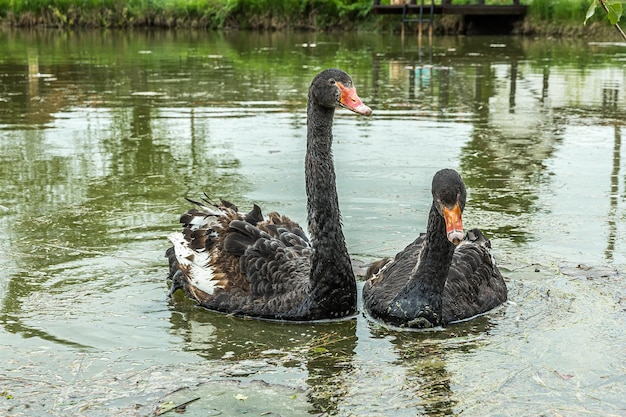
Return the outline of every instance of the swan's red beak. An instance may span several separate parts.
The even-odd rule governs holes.
[[[346,108],[358,114],[369,116],[372,114],[371,108],[365,105],[356,93],[356,89],[352,87],[353,88],[345,87],[342,83],[338,82],[336,84],[340,90],[341,94],[340,101],[341,106]]]
[[[449,209],[443,205],[442,210],[446,226],[446,234],[449,241],[455,245],[458,245],[464,237],[463,232],[462,212],[460,207],[458,203],[451,209]]]

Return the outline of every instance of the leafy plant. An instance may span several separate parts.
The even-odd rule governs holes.
[[[586,24],[589,19],[594,15],[596,10],[598,6],[601,6],[606,13],[609,21],[612,25],[614,25],[624,40],[626,41],[626,35],[619,25],[619,22],[621,18],[623,9],[622,3],[618,1],[611,2],[604,0],[593,0],[592,4],[587,11],[586,16],[584,23]]]

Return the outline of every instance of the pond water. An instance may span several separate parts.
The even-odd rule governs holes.
[[[185,415],[494,416],[626,416],[626,169],[621,143],[626,117],[626,46],[574,40],[462,37],[402,41],[394,35],[265,33],[4,31],[0,32],[0,291],[0,414],[10,416],[148,416],[189,401]],[[482,228],[492,242],[494,255],[508,281],[510,302],[483,317],[434,331],[398,332],[359,317],[335,323],[300,325],[238,319],[201,310],[181,294],[167,300],[166,235],[178,229],[178,216],[190,206],[183,197],[199,198],[203,193],[248,207],[255,201],[266,211],[282,211],[301,223],[306,221],[303,172],[306,94],[311,77],[326,67],[341,67],[352,75],[360,96],[375,112],[370,119],[339,110],[336,115],[334,151],[345,236],[352,256],[363,263],[395,253],[425,229],[432,174],[443,166],[458,169],[468,186],[465,226]]]

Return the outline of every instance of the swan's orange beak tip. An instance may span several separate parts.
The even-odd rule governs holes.
[[[456,246],[457,245],[462,241],[464,237],[463,232],[462,230],[454,230],[448,233],[447,232],[447,237],[450,242]]]
[[[354,110],[356,113],[367,116],[371,116],[372,112],[371,108],[364,104],[360,104],[362,105],[357,106]]]
[[[364,104],[356,92],[356,90],[353,86],[352,88],[346,87],[341,83],[338,82],[337,85],[341,92],[340,101],[341,106],[346,108],[358,114],[369,116],[373,113],[370,107]]]
[[[446,234],[449,241],[455,245],[457,245],[464,239],[463,229],[462,212],[460,207],[458,203],[451,209],[444,207],[442,209],[446,226]]]

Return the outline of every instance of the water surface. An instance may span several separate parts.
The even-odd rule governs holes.
[[[547,41],[513,38],[464,37],[404,42],[391,35],[260,34],[256,33],[0,31],[0,194],[0,412],[10,416],[148,416],[165,403],[189,403],[187,416],[225,415],[456,416],[617,416],[626,414],[626,296],[622,275],[626,265],[626,180],[621,142],[626,110],[626,47],[573,40]],[[166,236],[177,229],[179,215],[190,206],[183,197],[213,196],[230,200],[243,208],[257,202],[265,211],[278,210],[302,223],[306,220],[303,172],[306,94],[311,77],[326,67],[340,67],[352,74],[360,96],[375,111],[371,119],[337,111],[334,150],[345,236],[352,256],[364,262],[394,254],[425,229],[432,174],[443,166],[458,169],[468,186],[469,200],[464,216],[466,227],[482,227],[507,278],[510,302],[481,318],[435,331],[398,333],[361,317],[331,324],[289,325],[232,318],[198,309],[182,295],[167,300]]]

